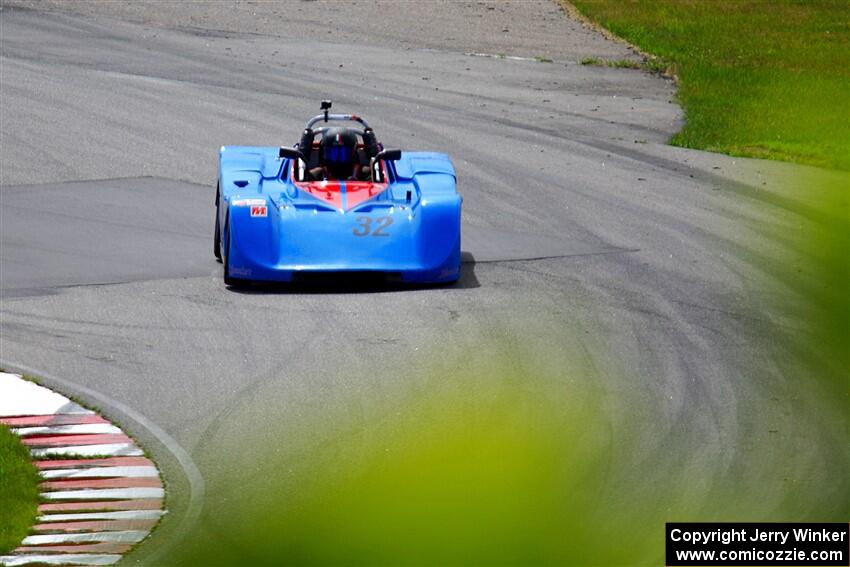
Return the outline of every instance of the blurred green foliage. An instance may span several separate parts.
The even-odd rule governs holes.
[[[827,389],[829,399],[846,414],[850,414],[850,183],[846,174],[814,171],[800,171],[787,179],[789,195],[793,195],[787,205],[787,210],[795,216],[796,231],[792,232],[778,224],[773,227],[775,239],[786,242],[789,249],[787,257],[780,259],[773,269],[773,276],[795,292],[791,316],[800,323],[800,333],[790,341],[799,349],[799,356],[808,362],[810,377]]]
[[[595,362],[571,347],[570,330],[554,338],[566,347],[542,359],[530,338],[483,341],[473,353],[437,348],[426,358],[433,363],[386,369],[413,386],[407,400],[377,404],[378,418],[364,416],[345,401],[322,406],[322,411],[274,420],[270,431],[248,427],[230,458],[240,458],[241,469],[211,480],[205,518],[167,564],[179,565],[662,565],[665,521],[742,521],[841,520],[847,507],[835,502],[829,512],[823,503],[846,497],[846,481],[837,479],[833,487],[808,482],[810,467],[817,465],[829,474],[847,469],[845,458],[830,453],[844,444],[833,436],[847,424],[837,420],[835,407],[818,405],[819,394],[808,395],[809,381],[800,377],[797,407],[778,426],[791,435],[756,441],[752,433],[731,434],[719,444],[701,428],[706,418],[714,420],[712,435],[725,429],[722,424],[763,429],[776,426],[772,399],[745,395],[760,388],[748,384],[729,394],[730,408],[697,398],[684,400],[691,409],[684,411],[660,393],[652,375],[599,373]],[[793,432],[799,427],[827,436],[804,442],[817,448],[801,450]],[[305,444],[285,441],[295,431],[310,433]],[[644,384],[633,390],[622,387],[624,380]],[[239,427],[239,411],[228,426]],[[763,376],[747,375],[747,381],[758,382]],[[773,377],[766,371],[768,393]]]
[[[567,369],[554,373],[535,364],[529,353],[492,346],[485,353],[501,352],[473,370],[453,356],[405,374],[406,381],[444,375],[452,378],[386,410],[385,417],[364,429],[344,418],[344,407],[329,407],[325,416],[315,418],[316,439],[329,432],[337,442],[317,447],[293,460],[292,455],[275,457],[273,451],[256,449],[263,470],[274,474],[228,491],[226,518],[217,515],[214,535],[205,527],[174,559],[176,565],[336,565],[403,564],[447,565],[610,564],[652,563],[660,558],[663,523],[630,526],[635,508],[611,509],[611,495],[605,495],[611,475],[622,476],[612,465],[613,443],[628,445],[628,435],[613,439],[606,411],[599,405],[605,398],[592,385],[595,378]],[[651,517],[651,507],[644,507],[641,516]]]

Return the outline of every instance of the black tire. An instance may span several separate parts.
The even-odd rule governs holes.
[[[223,249],[221,249],[223,258],[222,260],[223,266],[223,278],[224,284],[228,286],[232,284],[232,280],[229,275],[229,260],[228,256],[229,248],[229,234],[226,235],[225,241],[225,245]]]
[[[223,277],[223,281],[225,286],[232,287],[237,286],[238,282],[229,276],[227,265],[225,260]]]
[[[219,189],[217,185],[216,202],[216,209],[214,239],[213,250],[215,258],[220,262],[222,261],[221,242],[220,226],[219,196]]]
[[[223,281],[226,286],[231,287],[236,287],[240,285],[242,281],[231,277],[229,273],[229,262],[230,240],[230,231],[226,229],[226,233],[224,245],[222,249],[223,255]]]
[[[222,261],[221,242],[220,230],[219,211],[217,206],[216,208],[216,213],[215,226],[214,239],[213,250],[215,258],[220,262]]]

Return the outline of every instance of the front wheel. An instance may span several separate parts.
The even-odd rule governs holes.
[[[229,251],[230,237],[229,232],[225,236],[225,243],[223,257],[223,280],[225,285],[229,286],[233,284],[233,280],[229,274]],[[221,255],[220,237],[219,235],[219,252]],[[217,217],[217,225],[218,223],[218,215]]]
[[[230,276],[229,263],[230,241],[230,230],[225,230],[225,238],[224,245],[222,249],[223,261],[222,259],[223,267],[223,281],[226,286],[232,287],[236,287],[245,283],[243,280],[237,279]],[[229,228],[226,224],[226,229]]]
[[[227,263],[225,260],[224,264],[223,281],[225,286],[232,287],[238,285],[238,280],[234,280],[234,279],[230,277]]]
[[[222,261],[221,243],[220,224],[219,196],[217,187],[216,204],[216,211],[215,222],[214,239],[213,250],[215,258],[220,262]]]

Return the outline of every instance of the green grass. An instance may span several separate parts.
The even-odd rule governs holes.
[[[587,65],[619,68],[638,69],[643,67],[642,62],[626,59],[620,59],[612,60],[593,57],[587,57],[580,61],[581,65]]]
[[[38,488],[39,478],[36,468],[32,465],[28,451],[16,436],[5,425],[0,425],[0,555],[7,553],[18,545],[35,521],[38,501]]]
[[[641,68],[641,64],[640,62],[627,59],[619,59],[615,60],[607,61],[607,65],[614,68],[627,68],[634,69]]]
[[[600,58],[594,57],[585,57],[580,61],[581,65],[585,65],[602,66],[604,65],[604,60]]]
[[[805,378],[814,378],[823,385],[847,416],[850,357],[850,240],[847,170],[850,166],[850,2],[843,0],[722,0],[573,0],[579,12],[652,55],[644,65],[676,75],[679,80],[678,97],[686,112],[687,125],[670,140],[676,145],[757,158],[777,159],[843,170],[834,174],[801,171],[787,175],[785,191],[765,195],[767,213],[771,195],[784,205],[785,212],[795,215],[796,230],[790,238],[786,225],[774,222],[758,229],[771,235],[776,242],[786,242],[787,257],[776,258],[766,249],[757,265],[768,277],[764,284],[780,282],[796,296],[794,315],[804,331],[790,339],[805,367]],[[777,313],[790,310],[785,297],[772,306]]]
[[[573,0],[582,14],[659,59],[651,63],[654,67],[668,66],[679,79],[678,97],[686,113],[687,125],[670,140],[675,145],[750,157],[776,159],[846,170],[850,168],[850,4],[844,0],[722,0]]]

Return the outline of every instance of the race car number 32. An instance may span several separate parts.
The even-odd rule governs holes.
[[[372,236],[379,237],[386,237],[391,235],[385,230],[393,223],[393,219],[388,216],[378,217],[374,219],[368,216],[361,216],[356,219],[358,226],[353,229],[353,234],[358,237]]]

